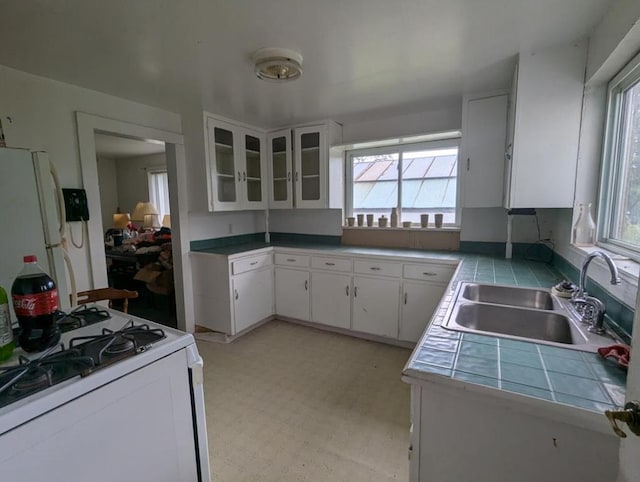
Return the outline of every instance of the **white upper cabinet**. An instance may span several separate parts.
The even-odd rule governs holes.
[[[294,162],[294,208],[341,208],[343,203],[344,175],[344,156],[340,153],[336,154],[332,153],[330,147],[340,143],[342,138],[341,126],[331,121],[316,125],[293,128]]]
[[[505,160],[504,206],[508,208],[568,208],[573,206],[584,83],[586,55],[586,42],[548,49],[534,54],[520,54],[509,111],[510,115]]]
[[[298,128],[294,130],[295,192],[295,206],[301,208],[326,208],[327,192],[327,175],[324,173],[328,171],[327,133],[324,125]]]
[[[289,209],[293,207],[293,176],[292,155],[291,132],[290,128],[280,131],[274,132],[267,135],[267,153],[269,173],[269,207],[272,209]]]
[[[267,182],[264,158],[265,144],[265,138],[262,132],[228,122],[205,114],[207,138],[207,156],[209,199],[209,211],[225,211],[245,209],[265,209],[267,205]]]
[[[462,153],[460,157],[462,164],[464,207],[473,208],[499,207],[503,206],[503,187],[504,153],[507,117],[508,94],[499,95],[482,95],[466,96],[463,102],[463,120]]]

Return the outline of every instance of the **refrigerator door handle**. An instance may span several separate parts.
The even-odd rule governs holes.
[[[53,180],[58,208],[59,220],[59,230],[61,241],[64,247],[65,238],[64,240],[66,218],[66,213],[63,195],[62,192],[61,185],[57,171],[57,170],[53,162],[49,162],[50,170],[51,175]]]

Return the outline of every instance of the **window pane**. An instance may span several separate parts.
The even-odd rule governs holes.
[[[432,220],[435,213],[444,213],[444,223],[455,223],[457,190],[457,163],[458,149],[456,147],[444,149],[407,151],[403,153],[402,194],[402,221],[410,221],[414,223],[420,223],[420,214],[429,213]]]
[[[617,170],[618,180],[615,206],[619,207],[614,212],[611,237],[618,240],[640,247],[640,175],[638,171],[640,167],[640,83],[636,83],[622,94],[622,105]]]
[[[170,214],[168,180],[167,172],[149,172],[149,193],[150,201],[155,205],[159,212],[159,221],[161,222],[165,214]]]
[[[353,213],[374,214],[376,219],[384,213],[388,218],[392,207],[397,207],[398,199],[398,169],[399,153],[361,156],[353,156],[352,160],[353,190],[352,188]]]

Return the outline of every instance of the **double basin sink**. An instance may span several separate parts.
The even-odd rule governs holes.
[[[472,333],[490,335],[564,347],[585,351],[595,352],[599,347],[612,344],[615,340],[607,335],[598,335],[588,332],[587,327],[580,322],[569,301],[555,296],[546,290],[463,282],[459,284],[442,326],[447,329]]]

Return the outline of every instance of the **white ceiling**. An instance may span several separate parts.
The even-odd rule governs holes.
[[[508,86],[515,55],[519,50],[570,42],[586,36],[614,0],[168,0],[2,0],[0,22],[0,64],[178,112],[201,108],[263,127],[273,127],[322,118],[341,120],[363,118],[401,110],[420,110],[438,100],[457,98],[464,92]],[[304,76],[298,81],[278,85],[256,80],[250,58],[253,51],[266,45],[298,49],[304,55]]]
[[[149,142],[112,135],[100,134],[95,134],[95,141],[96,153],[98,157],[104,157],[112,159],[123,159],[160,153],[165,153],[165,148],[164,143],[153,142]]]

